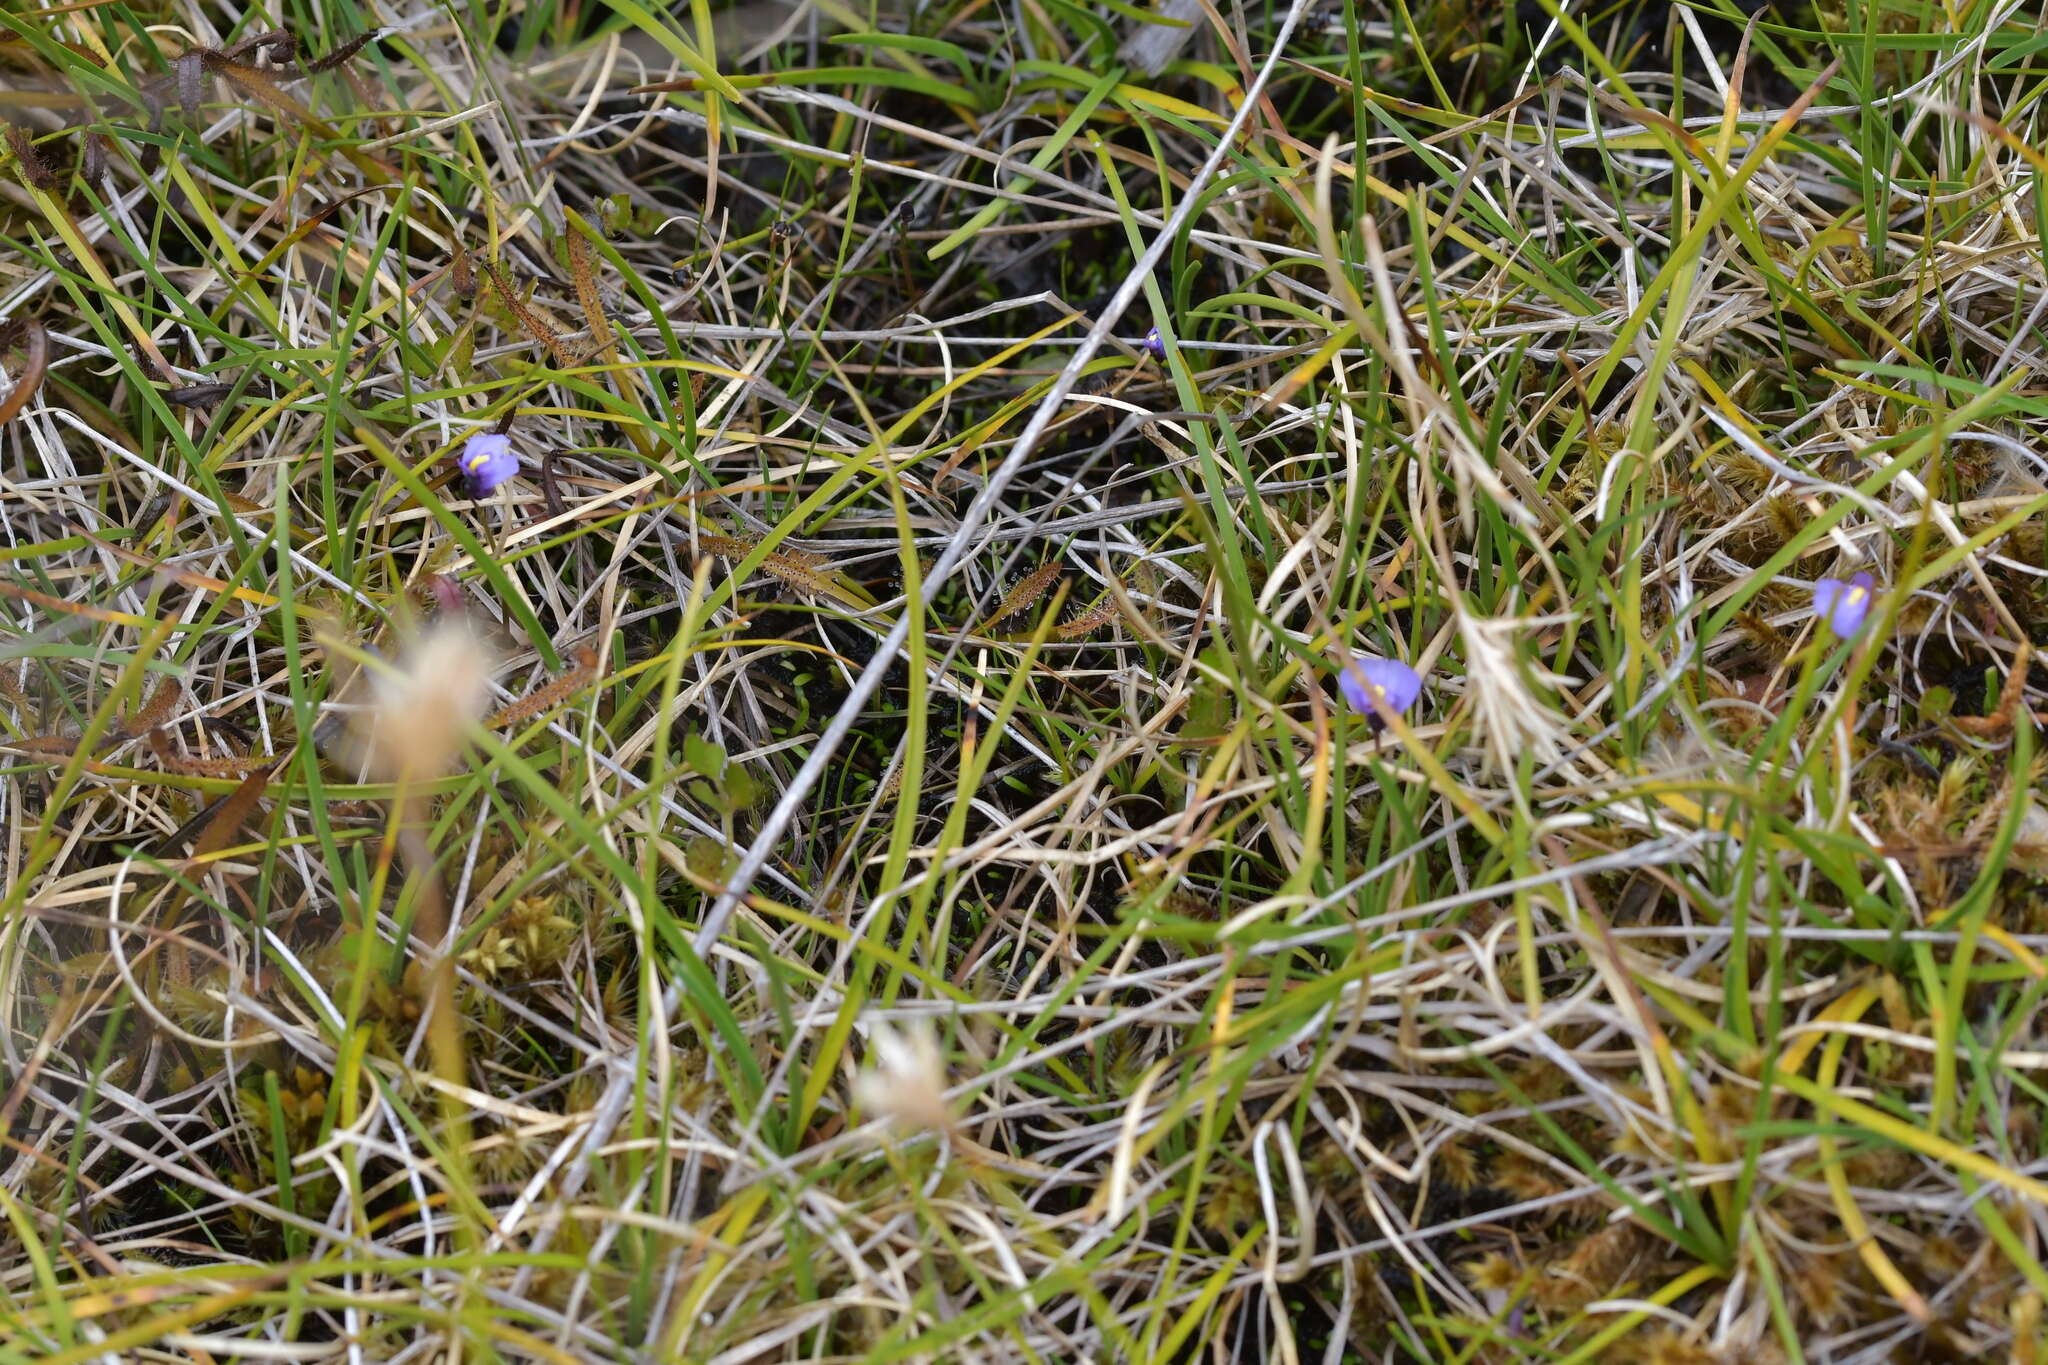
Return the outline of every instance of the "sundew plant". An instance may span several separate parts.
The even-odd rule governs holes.
[[[0,1363],[178,1362],[1513,1365],[2048,1364],[2048,805],[2039,750],[2048,638],[2048,17],[2026,0],[689,0],[17,0],[0,8]]]

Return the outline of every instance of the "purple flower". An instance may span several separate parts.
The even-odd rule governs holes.
[[[468,438],[458,463],[468,479],[473,496],[484,497],[520,471],[519,460],[511,453],[509,437],[502,434],[482,434]]]
[[[1815,614],[1822,619],[1836,636],[1846,639],[1858,633],[1864,624],[1874,598],[1874,578],[1864,571],[1846,581],[1830,578],[1817,581],[1813,588],[1813,603]]]
[[[1166,354],[1166,345],[1156,325],[1149,329],[1143,342],[1143,348],[1157,359],[1164,361]]]
[[[1367,716],[1379,716],[1379,705],[1394,713],[1404,712],[1419,698],[1423,681],[1416,671],[1405,663],[1393,659],[1361,658],[1352,660],[1338,676],[1339,688],[1348,704],[1356,711]]]

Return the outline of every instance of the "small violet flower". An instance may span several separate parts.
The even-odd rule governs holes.
[[[1873,576],[1866,572],[1857,574],[1846,581],[1830,578],[1817,581],[1813,587],[1813,605],[1815,613],[1837,637],[1848,639],[1861,631],[1875,597],[1875,586]]]
[[[1352,660],[1339,674],[1338,683],[1345,700],[1355,711],[1368,716],[1379,715],[1375,702],[1395,713],[1405,712],[1418,698],[1422,689],[1422,677],[1406,663],[1391,659],[1361,658]]]
[[[482,434],[469,437],[458,462],[469,483],[474,497],[486,496],[519,472],[519,460],[511,453],[509,437],[502,434]]]
[[[1142,344],[1144,348],[1156,359],[1163,361],[1166,355],[1166,345],[1156,325],[1149,329]]]

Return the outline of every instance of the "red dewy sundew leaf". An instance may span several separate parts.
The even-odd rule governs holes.
[[[1028,609],[1040,599],[1059,578],[1062,567],[1060,561],[1052,560],[1042,565],[1017,583],[982,623],[983,630]]]
[[[490,716],[485,722],[486,728],[497,729],[517,724],[548,709],[573,693],[597,676],[601,662],[599,653],[589,645],[575,651],[574,665],[570,671],[520,701],[511,704]]]
[[[513,290],[500,265],[494,262],[485,264],[485,272],[506,308],[533,339],[546,347],[558,365],[565,369],[575,367],[577,360],[554,328],[528,306]]]

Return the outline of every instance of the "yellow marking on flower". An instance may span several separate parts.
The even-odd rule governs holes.
[[[1866,594],[1866,590],[1860,586],[1851,586],[1845,595],[1846,603],[1853,606],[1861,602]]]

